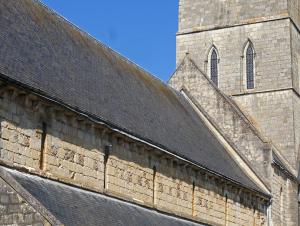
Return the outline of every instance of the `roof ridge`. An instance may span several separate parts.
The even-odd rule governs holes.
[[[210,173],[219,177],[225,178],[233,183],[241,186],[247,189],[255,191],[265,195],[267,195],[256,189],[252,188],[248,185],[242,183],[237,180],[225,175],[224,173],[216,171],[215,169],[211,169],[209,166],[194,160],[185,155],[172,150],[166,146],[148,138],[139,135],[117,124],[107,120],[101,117],[88,112],[83,111],[82,109],[78,109],[73,106],[70,106],[63,101],[54,99],[46,93],[44,93],[40,90],[34,90],[34,88],[25,86],[22,85],[13,80],[9,79],[9,83],[16,85],[24,89],[28,89],[36,95],[44,99],[53,103],[53,104],[57,104],[64,108],[73,112],[74,113],[86,118],[92,122],[98,124],[104,125],[115,132],[118,132],[125,136],[134,140],[150,146],[159,150],[166,154],[171,155],[178,159],[188,163],[200,169],[205,170]],[[192,108],[191,104],[188,102],[181,92],[174,89],[170,87],[174,93],[177,97],[183,100]],[[3,77],[2,79],[0,73],[0,81],[4,82]],[[213,133],[209,131],[210,134],[213,135]],[[33,175],[29,171],[28,174]],[[197,114],[194,108],[193,111]],[[1,177],[1,171],[0,174]]]
[[[115,50],[107,44],[102,42],[92,35],[78,26],[73,23],[65,17],[61,15],[53,9],[49,7],[44,3],[40,0],[30,0],[40,5],[49,12],[53,14],[63,22],[67,24],[80,33],[80,34],[94,42],[110,52],[111,52],[119,59],[135,67],[135,68],[144,72],[148,75],[154,79],[167,86],[167,87],[171,87],[167,84],[157,76],[132,60],[127,57],[123,55],[119,52]]]
[[[104,124],[116,131],[153,147],[160,149],[169,154],[189,162],[223,177],[230,178],[234,182],[252,187],[252,182],[240,172],[235,170],[235,166],[229,157],[224,154],[222,146],[214,142],[215,138],[208,133],[204,126],[202,121],[197,118],[194,110],[180,94],[168,85],[157,79],[112,51],[107,51],[108,47],[99,42],[81,35],[75,26],[67,24],[57,17],[50,9],[42,7],[38,0],[16,1],[0,1],[0,7],[7,7],[13,9],[5,11],[0,21],[3,26],[0,33],[0,43],[7,48],[0,48],[0,57],[6,58],[0,64],[0,76],[6,81],[30,90],[41,97],[87,117],[95,122]],[[6,38],[6,34],[12,32],[12,38]],[[216,162],[227,162],[226,167]],[[35,16],[36,11],[40,11],[37,19]]]

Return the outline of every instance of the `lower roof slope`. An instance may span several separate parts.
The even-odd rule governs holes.
[[[52,98],[68,105],[78,110],[85,112],[106,123],[194,162],[246,186],[253,189],[260,190],[240,169],[237,164],[233,161],[224,148],[209,131],[189,104],[182,96],[163,83],[70,24],[37,1],[31,0],[2,0],[0,4],[0,73],[4,78],[16,81]]]
[[[67,226],[101,226],[105,225],[114,226],[141,226],[139,225],[148,226],[201,226],[202,224],[176,218],[132,204],[98,194],[82,190],[56,182],[16,171],[0,167],[0,169],[6,172],[31,195],[58,220],[63,224]]]

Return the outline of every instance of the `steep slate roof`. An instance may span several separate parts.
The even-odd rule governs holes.
[[[95,226],[99,225],[120,226],[138,226],[142,225],[147,226],[154,226],[158,225],[163,226],[199,226],[204,225],[162,214],[158,212],[111,198],[106,196],[65,185],[60,183],[12,170],[0,167],[0,177],[8,174],[13,177],[14,182],[12,186],[15,184],[21,185],[21,189],[26,191],[36,200],[60,222],[67,226]],[[7,181],[4,177],[3,179]]]
[[[189,104],[181,95],[157,79],[67,22],[37,1],[31,0],[0,0],[0,72],[4,78],[16,81],[65,104],[90,115],[112,126],[192,161],[252,189],[260,190],[240,169],[227,153],[225,149],[209,131]]]

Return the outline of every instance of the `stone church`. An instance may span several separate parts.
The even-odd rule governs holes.
[[[78,28],[36,0],[0,0],[0,225],[133,226],[194,226],[198,225],[233,226],[298,226],[299,209],[300,113],[300,0],[179,0],[179,29],[176,35],[177,43],[177,69],[166,84]]]

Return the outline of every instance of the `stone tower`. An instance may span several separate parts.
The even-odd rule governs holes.
[[[207,74],[219,88],[223,92],[232,98],[249,119],[254,126],[272,143],[295,170],[298,169],[300,137],[300,100],[299,96],[300,86],[300,13],[300,0],[251,0],[247,1],[235,0],[180,0],[179,7],[179,30],[177,34],[177,66],[179,66],[188,53],[200,70]]]

